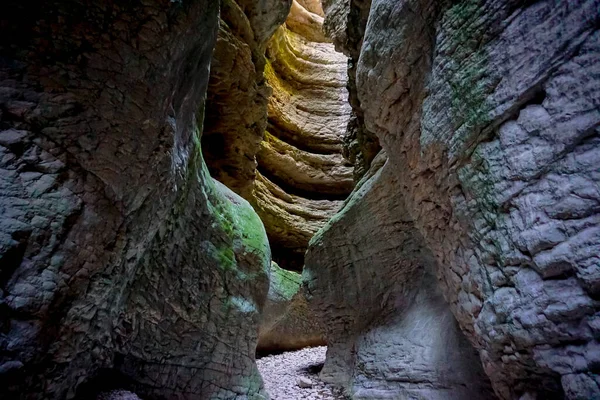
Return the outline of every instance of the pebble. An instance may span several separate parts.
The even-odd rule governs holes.
[[[124,390],[113,390],[113,391],[101,393],[97,398],[97,400],[141,400],[137,395],[131,392]]]
[[[307,348],[302,350],[264,357],[257,360],[258,368],[262,376],[267,391],[273,400],[295,400],[299,399],[314,400],[342,400],[346,398],[335,389],[320,380],[318,376],[325,360],[326,346]]]
[[[297,381],[297,385],[301,388],[312,388],[313,384],[313,383],[310,379],[303,377],[299,377]]]

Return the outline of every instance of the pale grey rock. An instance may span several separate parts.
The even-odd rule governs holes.
[[[313,382],[309,379],[305,377],[299,377],[297,380],[297,385],[301,388],[309,388],[313,387]]]
[[[595,398],[598,389],[595,359],[597,340],[599,253],[598,225],[600,138],[600,68],[597,62],[600,52],[598,0],[559,2],[475,1],[439,2],[424,0],[373,0],[358,60],[356,79],[357,93],[367,129],[376,133],[389,158],[377,185],[364,184],[343,211],[316,237],[308,251],[305,279],[315,311],[325,320],[335,321],[327,333],[331,351],[323,373],[365,398],[382,398],[381,390],[372,382],[397,383],[387,372],[387,362],[376,362],[363,381],[356,381],[364,369],[361,356],[363,338],[373,334],[382,339],[375,348],[397,349],[403,355],[415,354],[414,350],[403,350],[398,334],[385,337],[380,331],[401,329],[406,323],[407,304],[398,301],[391,312],[387,293],[406,287],[403,293],[439,290],[465,337],[476,350],[498,398]],[[379,268],[391,268],[391,259],[383,267],[376,261],[356,263],[373,253],[384,259],[401,253],[406,263],[408,246],[403,245],[407,233],[430,258],[415,256],[417,265],[428,266],[434,279],[425,284],[388,274],[385,281],[377,276]],[[352,324],[365,312],[360,295],[372,300],[371,319],[358,329]],[[372,250],[366,251],[360,241],[368,235]],[[418,372],[424,376],[436,369],[429,365]],[[334,258],[325,252],[345,248]],[[358,223],[366,226],[364,233],[353,226]],[[452,398],[438,389],[440,398]],[[363,213],[375,221],[364,221]],[[334,285],[329,294],[323,288]]]

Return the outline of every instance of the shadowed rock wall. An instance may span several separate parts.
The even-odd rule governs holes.
[[[324,22],[324,30],[333,41],[337,50],[344,53],[348,58],[348,67],[347,71],[348,81],[347,86],[349,94],[348,100],[352,108],[352,113],[347,125],[344,137],[343,154],[354,166],[354,175],[356,182],[366,173],[375,157],[381,150],[378,137],[365,127],[364,116],[357,93],[356,80],[356,71],[363,42],[363,38],[371,4],[371,0],[323,0],[323,4],[326,11],[327,17]]]
[[[268,295],[263,311],[261,324],[259,328],[259,337],[257,345],[257,354],[265,354],[279,351],[294,350],[309,346],[318,346],[325,345],[324,328],[316,318],[308,306],[302,287],[302,279],[300,274],[282,269],[274,261],[271,266],[270,283]]]
[[[205,115],[205,127],[202,139],[203,150],[211,175],[239,194],[248,199],[252,198],[253,183],[256,177],[256,158],[267,124],[267,104],[272,92],[268,85],[264,76],[266,45],[275,31],[285,20],[289,12],[291,1],[262,0],[257,2],[246,0],[224,0],[221,5],[220,24],[219,31],[211,65],[211,77],[209,83]]]
[[[310,239],[341,206],[341,201],[353,190],[352,169],[342,155],[342,139],[351,111],[347,102],[348,94],[346,88],[346,57],[334,51],[334,47],[323,34],[321,11],[313,2],[308,2],[308,9],[295,0],[285,24],[276,31],[267,48],[267,64],[265,74],[273,92],[268,104],[268,125],[260,150],[257,155],[259,176],[256,181],[254,205],[265,224],[275,258],[283,268],[301,270],[305,251]]]
[[[259,314],[267,294],[270,253],[263,225],[248,203],[209,177],[200,154],[196,112],[203,107],[218,18],[218,2],[153,0],[144,2],[82,1],[3,1],[0,17],[0,357],[0,397],[30,399],[73,398],[88,381],[107,370],[129,377],[134,390],[146,398],[263,398],[262,382],[253,360]]]
[[[596,61],[600,47],[598,1],[536,2],[466,0],[453,2],[372,0],[356,71],[356,87],[367,130],[376,133],[389,159],[381,171],[355,192],[342,212],[314,238],[307,253],[305,279],[311,305],[324,320],[333,322],[327,336],[331,346],[323,376],[348,387],[356,398],[382,398],[381,389],[392,396],[417,391],[427,398],[461,398],[469,396],[451,382],[477,382],[452,359],[455,349],[474,347],[497,396],[504,399],[584,399],[600,397],[598,330],[598,233],[600,194],[598,190],[600,72]],[[428,317],[449,309],[463,334],[444,327],[443,319]],[[401,365],[391,365],[381,357],[382,349],[396,353]],[[445,340],[463,335],[471,345],[448,345]],[[447,362],[461,379],[442,371]],[[439,292],[448,306],[435,299]],[[444,362],[431,362],[433,353]],[[421,344],[432,351],[423,355]],[[350,3],[336,2],[343,10]]]

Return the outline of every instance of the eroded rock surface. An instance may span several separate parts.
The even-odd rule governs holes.
[[[301,284],[302,280],[301,275],[292,271],[286,271],[273,262],[271,266],[269,293],[263,310],[261,323],[259,329],[259,337],[257,347],[257,353],[266,353],[278,351],[294,350],[309,346],[320,346],[325,345],[324,328],[316,318],[308,306]]]
[[[45,399],[68,399],[80,394],[80,388],[107,369],[130,379],[132,389],[144,398],[262,399],[265,395],[254,359],[259,314],[267,295],[270,252],[262,223],[246,201],[210,178],[200,155],[196,111],[203,106],[208,79],[208,69],[217,32],[218,3],[213,1],[56,1],[3,3],[0,18],[0,252],[0,398]]]
[[[305,276],[312,306],[326,320],[334,323],[327,333],[330,349],[323,376],[348,387],[356,398],[381,398],[376,389],[398,393],[421,391],[429,398],[469,397],[453,384],[471,380],[452,359],[454,349],[474,347],[497,396],[504,399],[547,398],[586,399],[600,397],[598,308],[600,177],[598,167],[600,156],[600,68],[597,63],[600,47],[598,1],[552,2],[482,1],[468,0],[452,2],[372,0],[356,70],[356,87],[367,130],[376,133],[389,158],[387,165],[356,192],[341,213],[314,239],[307,255]],[[381,362],[381,347],[396,353],[397,366]],[[456,345],[438,346],[450,337],[456,337]],[[342,10],[355,2],[339,1],[336,7]],[[448,374],[442,370],[446,364],[457,368]],[[422,354],[423,343],[433,351]],[[442,363],[430,362],[436,353]],[[363,318],[368,308],[372,319]]]
[[[312,235],[339,209],[341,202],[353,189],[352,168],[342,156],[342,139],[350,115],[346,87],[346,57],[336,51],[322,30],[323,12],[319,1],[265,2],[254,3],[240,0],[224,2],[221,26],[213,61],[206,114],[207,127],[203,139],[203,149],[212,175],[252,203],[263,220],[273,247],[274,257],[284,268],[301,270],[305,251]],[[262,15],[254,19],[248,15]]]
[[[206,110],[202,110],[205,118],[205,127],[202,138],[203,150],[211,175],[239,194],[248,199],[252,198],[253,183],[256,177],[256,158],[267,124],[267,104],[272,92],[263,76],[266,62],[265,51],[267,43],[275,31],[285,20],[289,12],[291,1],[265,0],[257,2],[248,0],[222,0],[219,31],[211,65],[211,77],[209,83]]]
[[[327,14],[324,24],[324,30],[333,41],[337,49],[345,54],[349,59],[347,72],[348,82],[349,102],[352,108],[352,113],[347,125],[344,137],[343,154],[354,166],[354,174],[356,182],[366,173],[375,157],[381,149],[378,137],[371,131],[367,129],[364,123],[364,117],[357,91],[356,82],[356,72],[362,46],[364,33],[369,15],[371,0],[323,0],[323,4]]]
[[[347,103],[346,76],[347,57],[336,52],[332,43],[323,36],[321,10],[312,2],[295,2],[285,24],[276,31],[267,48],[266,78],[274,90],[268,105],[268,126],[260,150],[257,155],[259,176],[256,182],[254,205],[265,224],[272,245],[274,257],[284,268],[301,270],[305,251],[310,239],[341,206],[341,202],[353,189],[352,166],[342,157],[342,139],[352,111]]]

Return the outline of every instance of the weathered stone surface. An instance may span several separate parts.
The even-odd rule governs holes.
[[[252,203],[264,222],[274,249],[274,258],[286,268],[300,270],[309,239],[337,210],[341,200],[351,192],[353,183],[351,166],[342,158],[342,137],[349,118],[350,108],[347,103],[345,57],[337,53],[322,32],[323,13],[319,1],[260,2],[253,6],[250,1],[224,2],[221,26],[213,61],[206,114],[206,127],[203,139],[203,150],[212,175]],[[256,39],[257,31],[270,33]],[[252,19],[251,15],[263,15],[262,19]],[[276,29],[286,19],[285,25]]]
[[[372,161],[381,149],[377,136],[365,127],[363,113],[357,93],[356,82],[356,70],[363,42],[363,38],[371,4],[371,0],[324,0],[323,2],[326,12],[326,17],[324,23],[324,30],[332,39],[337,49],[347,55],[349,59],[348,66],[348,82],[349,102],[352,107],[352,115],[348,123],[344,137],[343,155],[354,165],[354,175],[357,182],[364,175],[369,168]]]
[[[307,8],[306,6],[314,8],[314,5],[310,4],[302,4],[296,0],[293,0],[290,14],[286,20],[286,24],[289,29],[309,40],[313,42],[330,42],[330,39],[326,37],[322,29],[323,23],[323,18],[322,13],[318,13],[318,8],[316,13]]]
[[[291,1],[270,1],[228,0],[222,2],[220,27],[211,65],[211,76],[208,89],[207,106],[205,112],[205,127],[202,139],[203,150],[211,175],[247,199],[251,199],[257,164],[255,157],[259,150],[267,124],[267,104],[271,91],[264,77],[265,57],[265,48],[274,31],[284,22],[290,9]]]
[[[274,261],[271,266],[269,293],[263,310],[261,323],[259,329],[259,337],[257,347],[257,352],[262,353],[286,350],[294,350],[309,346],[320,346],[325,344],[324,329],[309,308],[303,291],[301,287],[302,279],[300,274],[294,272],[281,269]]]
[[[257,155],[259,176],[255,183],[253,204],[264,222],[272,245],[274,258],[283,268],[301,270],[305,251],[311,238],[339,208],[341,201],[351,192],[353,185],[352,168],[342,157],[342,141],[351,110],[347,102],[346,77],[346,57],[336,52],[328,39],[315,38],[317,30],[321,36],[322,17],[318,17],[319,9],[310,1],[304,2],[311,11],[305,10],[300,2],[295,2],[285,24],[276,31],[267,48],[268,62],[265,73],[273,92],[268,104],[268,124],[265,138]],[[295,23],[309,14],[318,20],[318,26],[306,26],[300,27]]]
[[[330,349],[323,375],[349,386],[356,398],[383,398],[375,389],[394,390],[432,389],[431,382],[440,382],[439,364],[426,363],[429,357],[404,343],[428,339],[415,334],[432,321],[427,317],[438,300],[410,301],[423,291],[431,298],[440,292],[469,343],[475,347],[497,396],[504,399],[547,398],[582,399],[600,397],[600,387],[597,373],[598,343],[598,287],[600,238],[598,234],[600,194],[599,183],[600,70],[597,61],[600,49],[598,1],[534,2],[466,0],[453,2],[373,0],[357,67],[356,86],[367,129],[376,133],[390,160],[370,186],[363,185],[342,212],[314,240],[307,255],[305,276],[313,306],[324,319],[335,322],[327,333]],[[398,369],[378,361],[377,352],[386,347],[401,359],[424,364],[418,371],[401,363]],[[416,271],[428,271],[433,278],[380,277],[380,268],[409,274],[411,258]],[[435,385],[426,398],[451,398]],[[418,382],[408,372],[427,378]],[[361,317],[370,306],[370,320]],[[336,257],[328,252],[340,248]],[[427,310],[417,309],[422,302]]]
[[[0,398],[67,399],[80,394],[80,388],[108,370],[130,378],[132,389],[143,398],[265,399],[254,357],[259,315],[267,294],[270,254],[264,228],[249,204],[210,177],[200,154],[196,113],[203,105],[208,79],[208,69],[217,31],[217,1],[170,1],[91,2],[57,1],[3,3],[0,15],[0,309]]]
[[[463,335],[435,283],[435,259],[423,244],[423,239],[413,226],[413,222],[405,209],[402,193],[397,191],[397,180],[392,174],[389,163],[364,180],[342,209],[312,240],[307,254],[304,278],[311,307],[325,324],[328,344],[327,361],[321,375],[323,380],[348,387],[349,394],[357,399],[410,398],[445,399],[489,399],[489,390],[475,352]]]

